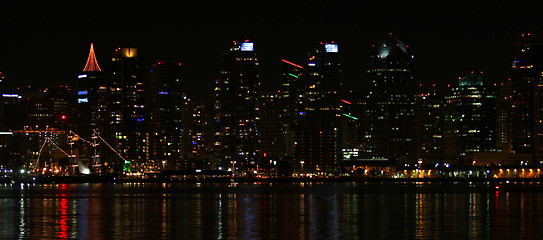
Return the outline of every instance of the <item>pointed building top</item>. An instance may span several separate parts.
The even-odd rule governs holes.
[[[380,58],[386,58],[391,51],[395,48],[399,48],[400,49],[406,54],[410,54],[408,47],[410,46],[408,46],[401,41],[394,35],[391,34],[393,33],[389,33],[389,35],[384,38],[375,45],[372,45],[375,47]]]
[[[91,43],[89,55],[85,66],[83,70],[84,72],[91,71],[101,71],[100,67],[99,66],[94,52],[93,43]]]

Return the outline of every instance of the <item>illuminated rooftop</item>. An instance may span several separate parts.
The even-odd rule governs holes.
[[[391,33],[390,34],[380,41],[375,45],[379,58],[385,58],[394,50],[392,49],[398,48],[400,49],[407,54],[409,54],[408,46]]]
[[[83,70],[84,72],[93,71],[101,71],[101,70],[99,66],[94,52],[93,43],[91,43],[89,54],[86,64]]]

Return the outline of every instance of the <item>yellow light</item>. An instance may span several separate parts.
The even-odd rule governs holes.
[[[128,58],[132,58],[137,57],[137,48],[123,48],[122,51],[122,56]]]

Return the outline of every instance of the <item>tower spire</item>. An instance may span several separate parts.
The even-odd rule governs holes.
[[[89,55],[85,66],[83,70],[84,72],[89,71],[101,71],[101,70],[98,64],[94,51],[93,43],[91,43]]]

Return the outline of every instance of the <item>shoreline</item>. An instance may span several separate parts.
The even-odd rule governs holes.
[[[433,183],[476,182],[480,183],[484,182],[493,183],[512,183],[527,182],[534,183],[543,182],[543,178],[358,178],[350,177],[328,178],[302,178],[286,177],[266,178],[230,177],[212,177],[190,178],[181,179],[149,178],[145,179],[139,178],[118,178],[114,176],[49,176],[45,177],[18,179],[4,178],[0,179],[0,183],[8,184],[11,183],[47,184],[82,183],[252,183],[264,182],[277,183],[316,182],[365,182],[398,183]]]

